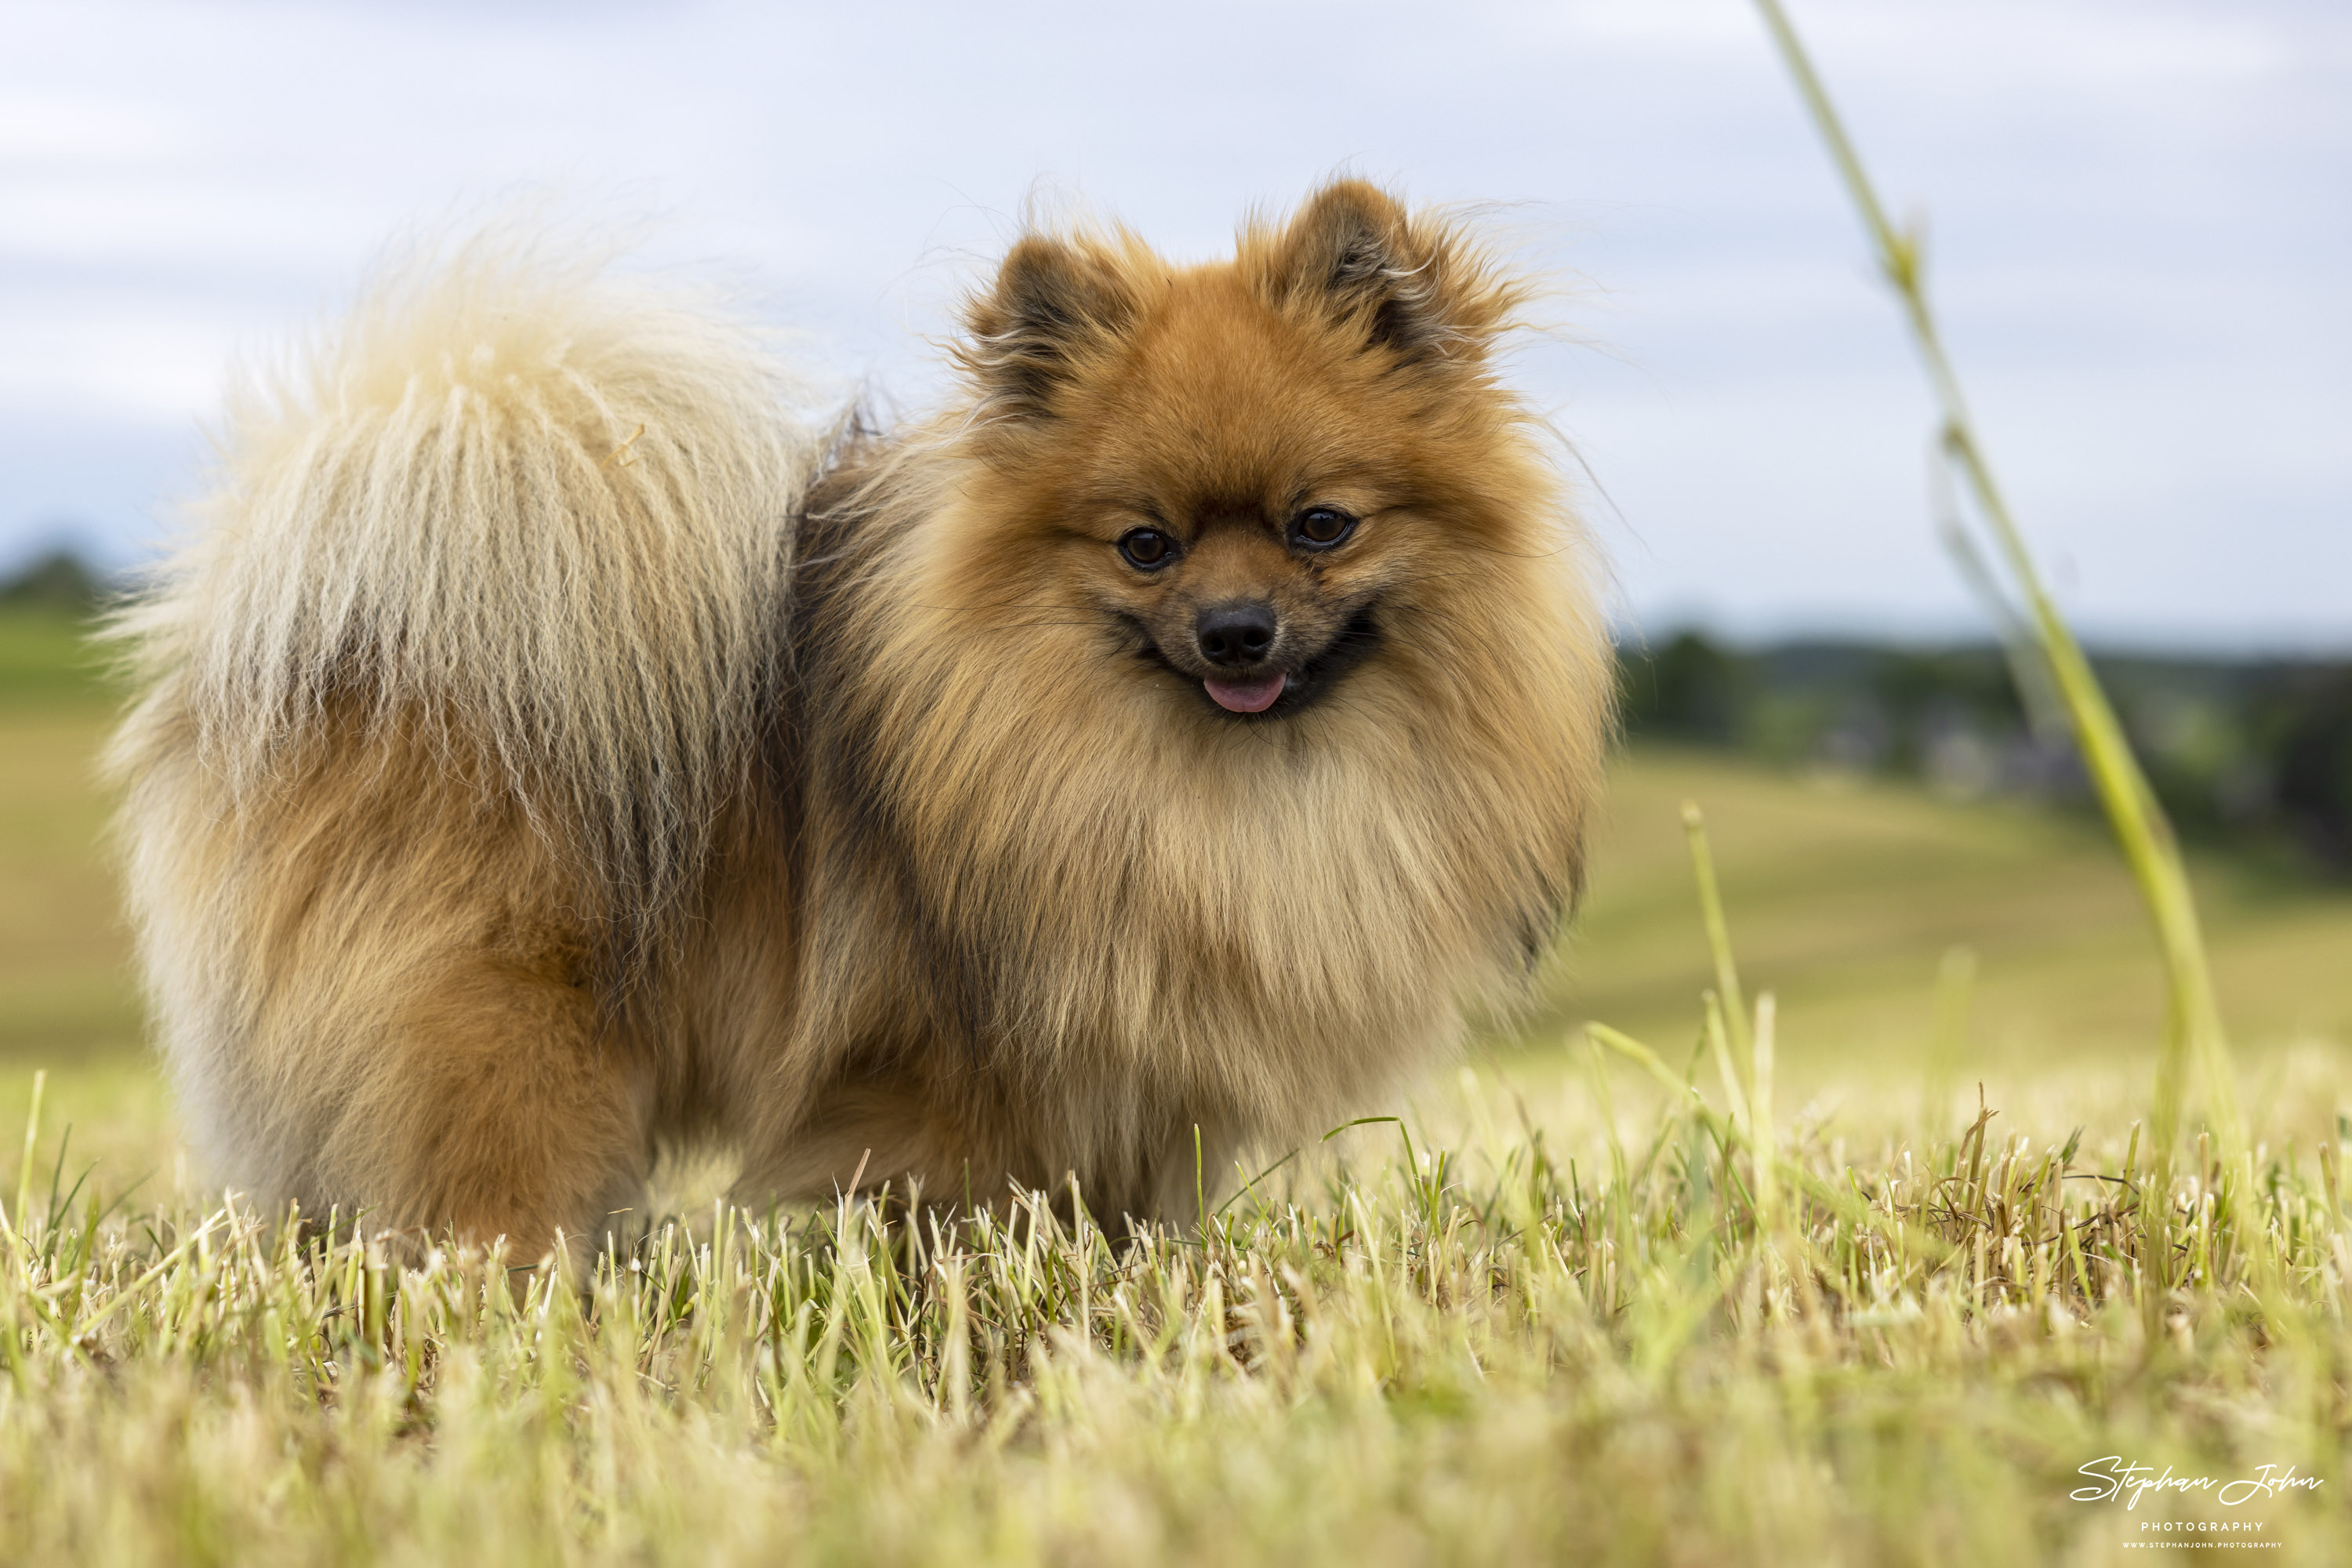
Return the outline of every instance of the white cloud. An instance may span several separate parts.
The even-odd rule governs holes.
[[[49,167],[131,163],[168,157],[184,142],[185,126],[156,105],[93,93],[62,92],[28,89],[0,94],[0,164],[23,163]]]
[[[44,309],[27,310],[13,301],[0,302],[0,339],[13,350],[0,363],[0,421],[72,420],[97,426],[117,419],[134,428],[170,424],[211,408],[237,344],[235,322],[159,301],[127,304],[110,300],[102,310],[60,310],[52,299]]]

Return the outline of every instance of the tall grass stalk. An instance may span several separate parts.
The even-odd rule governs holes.
[[[47,1080],[46,1070],[38,1070],[35,1073],[17,1183],[13,1205],[6,1215],[0,1215],[0,1231],[11,1227],[19,1232],[26,1230],[26,1215],[30,1200],[43,1096]]]
[[[1956,1079],[1967,1053],[1970,1000],[1979,966],[1977,952],[1965,945],[1955,945],[1946,951],[1939,964],[1933,1007],[1933,1023],[1922,1081],[1921,1127],[1931,1131],[1948,1113]]]
[[[1941,414],[1940,446],[1945,460],[1958,470],[1991,532],[2062,700],[2091,780],[2154,922],[2167,981],[2167,1020],[2157,1075],[2151,1135],[2158,1161],[2168,1161],[2175,1148],[2191,1068],[2201,1078],[2207,1113],[2225,1153],[2234,1156],[2244,1145],[2226,1035],[2202,938],[2194,896],[2178,843],[2096,674],[2047,590],[1989,465],[1926,292],[1922,238],[1891,222],[1811,62],[1779,0],[1757,0],[1758,6],[1873,242],[1883,274],[1899,300]]]
[[[1702,813],[1695,802],[1685,801],[1682,813],[1702,917],[1717,981],[1716,994],[1719,999],[1734,1057],[1745,1072],[1752,1061],[1751,1027],[1746,1010],[1735,957]]]

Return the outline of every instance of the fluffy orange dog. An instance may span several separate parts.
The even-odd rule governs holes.
[[[1208,1167],[1325,1129],[1455,1039],[1465,1009],[1509,1000],[1572,899],[1607,728],[1612,669],[1580,533],[1534,423],[1490,363],[1526,293],[1458,226],[1342,182],[1281,226],[1245,227],[1234,261],[1178,269],[1124,233],[1033,233],[968,307],[956,405],[912,430],[817,437],[787,415],[793,390],[748,331],[688,295],[479,240],[453,261],[389,281],[298,376],[234,410],[199,533],[125,621],[147,685],[118,742],[133,896],[165,1048],[205,1153],[257,1198],[532,1247],[603,1228],[666,1142],[716,1139],[740,1150],[746,1201],[825,1195],[859,1176],[961,1205],[1074,1179],[1099,1216],[1181,1217],[1193,1206],[1196,1128]]]

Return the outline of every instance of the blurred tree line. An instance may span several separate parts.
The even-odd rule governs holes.
[[[41,554],[0,579],[0,605],[11,607],[33,606],[72,614],[89,614],[98,609],[108,589],[104,579],[71,550],[55,549]]]
[[[1742,651],[1687,631],[1655,646],[1620,646],[1623,719],[1628,734],[1743,751],[1784,765],[1836,773],[1918,777],[1949,795],[2022,795],[2061,800],[2087,799],[2087,787],[2061,710],[2035,689],[2039,668],[1993,644],[1912,650],[1855,642],[1797,641]],[[2095,659],[2166,809],[2184,836],[2284,847],[2338,875],[2352,876],[2352,661],[2236,659],[2115,654]]]

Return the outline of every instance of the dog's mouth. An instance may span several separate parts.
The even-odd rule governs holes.
[[[1383,635],[1374,605],[1367,605],[1358,609],[1345,626],[1310,658],[1244,677],[1197,676],[1181,668],[1168,658],[1140,622],[1130,623],[1140,642],[1139,656],[1192,689],[1213,710],[1236,720],[1278,719],[1300,712],[1328,696],[1350,672],[1376,649]]]

